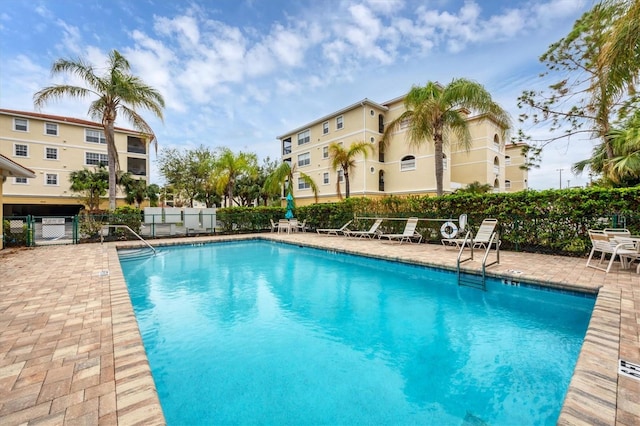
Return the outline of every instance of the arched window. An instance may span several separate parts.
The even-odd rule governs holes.
[[[494,163],[493,168],[494,174],[498,175],[500,172],[500,166],[498,157],[496,156],[493,163]]]
[[[400,170],[403,171],[413,170],[416,168],[416,164],[415,157],[412,155],[407,155],[401,159],[400,166]]]
[[[448,166],[448,159],[446,155],[446,154],[443,153],[443,170],[447,170]]]
[[[500,187],[499,180],[495,178],[493,188],[493,192],[498,192]]]
[[[381,140],[378,144],[379,158],[379,162],[384,162],[385,160],[385,147],[383,142]]]
[[[379,191],[384,191],[384,171],[380,170],[378,174],[379,180]]]
[[[510,165],[511,163],[511,157],[509,156],[505,156],[505,165]]]
[[[379,129],[379,133],[384,133],[384,116],[381,114],[379,114],[378,119]]]
[[[509,180],[505,180],[505,189],[510,189],[511,187],[511,181]]]

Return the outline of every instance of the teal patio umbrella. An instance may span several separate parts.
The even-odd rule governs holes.
[[[290,192],[287,196],[286,198],[287,202],[287,210],[285,216],[286,219],[290,219],[294,217],[293,213],[294,205],[293,198]]]

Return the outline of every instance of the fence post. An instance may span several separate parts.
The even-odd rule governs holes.
[[[78,239],[79,241],[78,234],[78,215],[74,215],[72,219],[72,240],[73,244],[78,244]]]
[[[27,239],[26,243],[27,247],[31,247],[35,246],[35,220],[33,216],[31,215],[27,215],[26,222],[27,220]]]

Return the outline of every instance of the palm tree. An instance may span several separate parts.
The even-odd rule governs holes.
[[[100,203],[100,197],[103,197],[107,193],[108,183],[108,173],[103,164],[101,164],[92,171],[87,169],[72,171],[69,176],[69,179],[71,184],[70,189],[75,192],[79,192],[85,194],[85,201],[90,212],[98,210]]]
[[[608,77],[611,84],[621,91],[626,88],[635,93],[635,85],[638,81],[638,72],[640,68],[640,0],[608,0],[603,3],[604,7],[612,9],[618,18],[614,21],[603,48],[599,54],[600,65],[609,72]]]
[[[277,194],[280,196],[282,192],[282,188],[286,182],[287,188],[287,192],[293,196],[293,185],[295,173],[299,173],[299,178],[309,185],[314,195],[316,204],[318,201],[318,187],[314,180],[308,175],[303,172],[298,172],[295,163],[292,167],[290,161],[283,161],[266,179],[263,187],[266,193]]]
[[[63,84],[47,87],[37,92],[34,96],[34,107],[39,108],[45,105],[48,101],[58,99],[66,95],[76,98],[96,97],[90,105],[88,112],[90,117],[95,120],[100,120],[104,129],[107,145],[109,180],[109,209],[114,210],[116,206],[116,192],[117,172],[119,168],[119,161],[114,138],[114,126],[119,113],[128,120],[151,142],[155,142],[155,136],[150,126],[136,111],[137,108],[147,109],[162,120],[163,116],[164,99],[157,90],[147,85],[139,78],[130,74],[130,66],[128,62],[116,49],[109,54],[108,68],[105,75],[97,75],[93,67],[82,59],[73,60],[67,59],[58,59],[52,66],[52,74],[70,74],[78,77],[84,81],[86,87]]]
[[[366,158],[369,151],[373,149],[371,144],[362,141],[351,144],[348,150],[345,150],[342,144],[333,142],[329,145],[328,150],[332,168],[336,169],[340,168],[343,172],[345,183],[345,192],[346,198],[350,198],[350,183],[349,172],[355,167],[357,155],[362,154]],[[339,192],[339,179],[337,182],[338,194]]]
[[[215,162],[215,168],[218,175],[218,179],[217,183],[219,191],[227,196],[230,205],[232,205],[234,196],[234,190],[236,182],[239,176],[245,174],[253,176],[257,173],[257,154],[240,152],[237,156],[228,148],[225,147],[220,149],[220,153]]]
[[[507,112],[494,102],[488,91],[479,83],[469,80],[460,78],[454,80],[444,87],[437,83],[429,82],[423,87],[414,85],[405,98],[404,102],[406,110],[386,127],[382,140],[384,144],[388,144],[392,134],[396,130],[404,123],[409,123],[408,134],[409,143],[417,147],[429,142],[433,141],[435,152],[436,191],[438,196],[443,194],[443,146],[453,141],[457,141],[468,150],[471,144],[471,138],[463,110],[470,110],[480,114],[486,114],[496,121],[502,130],[504,138],[511,125],[511,120]]]
[[[628,187],[638,185],[640,181],[640,113],[636,113],[622,128],[615,128],[610,130],[607,136],[607,141],[595,146],[591,158],[575,163],[572,168],[573,172],[577,174],[581,173],[587,168],[596,173],[603,175],[605,184],[617,187]],[[613,156],[609,158],[608,149],[612,150]]]

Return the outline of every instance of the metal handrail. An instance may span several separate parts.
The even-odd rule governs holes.
[[[156,249],[152,246],[150,244],[134,231],[127,225],[113,225],[110,224],[106,225],[102,225],[103,228],[125,228],[131,232],[133,234],[139,239],[153,251],[154,255],[156,254]],[[102,233],[100,235],[101,239],[101,243],[102,245],[104,239]]]
[[[457,271],[458,285],[460,285],[460,277],[461,271],[460,267],[461,263],[471,260],[473,260],[474,252],[473,233],[469,230],[466,234],[462,244],[459,251],[457,258]],[[461,259],[463,251],[468,241],[470,242],[471,256],[465,259]]]
[[[484,283],[486,272],[486,268],[495,264],[499,264],[500,258],[500,252],[499,248],[500,244],[499,236],[497,232],[493,232],[490,239],[485,252],[482,263],[482,267],[483,283]],[[496,260],[488,264],[486,262],[490,251],[496,237],[497,237],[496,246],[496,253],[497,257]]]

